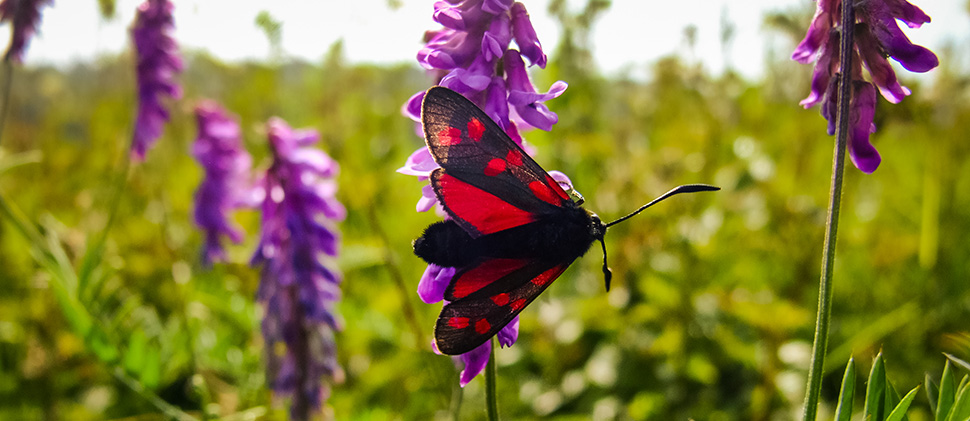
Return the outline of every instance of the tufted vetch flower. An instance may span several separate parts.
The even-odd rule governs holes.
[[[11,22],[11,36],[10,43],[4,60],[22,62],[24,54],[31,39],[36,32],[41,19],[41,7],[51,5],[52,0],[1,0],[0,5],[0,22]]]
[[[173,11],[174,5],[168,0],[147,0],[138,7],[135,22],[131,30],[136,52],[136,72],[139,104],[134,129],[131,150],[134,157],[143,160],[147,151],[161,135],[164,124],[169,120],[169,113],[162,101],[164,97],[175,99],[181,98],[181,89],[174,77],[181,71],[183,66],[175,41],[170,34],[174,28]]]
[[[243,147],[238,123],[214,101],[202,101],[195,110],[198,127],[198,136],[192,146],[192,154],[202,166],[205,172],[205,178],[196,191],[194,216],[196,224],[202,228],[205,234],[205,243],[203,253],[203,261],[207,264],[217,261],[225,260],[225,251],[221,242],[221,237],[227,237],[236,244],[243,240],[242,229],[231,221],[228,214],[234,209],[252,204],[253,191],[250,178],[252,159]]]
[[[838,60],[841,11],[841,0],[818,0],[816,13],[806,35],[793,52],[792,59],[806,64],[815,59],[816,63],[812,78],[810,95],[799,103],[806,108],[822,103],[822,115],[829,120],[829,134],[835,133],[835,103],[838,87],[836,75],[841,72],[850,72],[853,83],[852,92],[861,98],[853,98],[850,104],[849,154],[856,167],[867,173],[873,172],[881,162],[881,158],[869,141],[869,134],[874,131],[873,120],[876,88],[889,103],[897,103],[910,94],[910,90],[900,84],[888,58],[892,58],[909,71],[923,73],[939,65],[938,57],[925,47],[914,45],[900,29],[897,20],[914,29],[930,21],[929,16],[906,0],[865,0],[856,2],[854,33],[853,64],[851,69],[841,69]],[[870,81],[864,79],[862,65],[868,70]]]
[[[265,307],[265,316],[261,326],[266,343],[268,375],[272,389],[279,395],[292,397],[291,414],[296,419],[304,419],[309,410],[320,408],[329,393],[326,384],[341,381],[343,374],[336,361],[334,332],[341,327],[333,305],[340,297],[340,276],[327,262],[338,254],[339,235],[334,225],[345,217],[346,211],[335,197],[337,187],[334,178],[338,171],[338,164],[322,151],[311,147],[319,138],[316,132],[309,130],[292,130],[282,119],[274,118],[268,122],[268,137],[273,160],[259,184],[262,190],[262,234],[251,264],[261,267],[261,279],[257,298]]]
[[[418,63],[435,74],[439,85],[452,89],[475,102],[518,144],[531,154],[531,148],[523,142],[519,128],[538,128],[549,131],[559,118],[542,103],[561,94],[567,88],[564,82],[555,82],[548,93],[539,93],[529,79],[523,56],[532,64],[544,69],[547,60],[524,5],[510,0],[447,0],[434,3],[433,19],[441,24],[443,28],[426,33],[427,42],[417,53]],[[443,268],[432,264],[428,266],[418,285],[418,295],[428,304],[443,301],[443,293],[455,272],[455,268]],[[464,386],[483,370],[489,358],[492,345],[490,341],[467,353],[454,357],[463,368],[459,385]],[[397,172],[414,176],[425,183],[437,165],[426,147],[422,146],[412,154]],[[411,96],[402,108],[402,113],[416,122],[420,122],[420,112],[424,91]],[[421,212],[435,208],[437,201],[430,184],[425,184],[415,210]],[[497,334],[501,346],[512,346],[518,335],[518,317]]]

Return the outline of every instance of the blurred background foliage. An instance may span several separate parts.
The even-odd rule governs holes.
[[[144,164],[135,164],[103,247],[96,247],[109,218],[113,190],[126,155],[135,105],[132,57],[125,55],[64,68],[18,67],[0,153],[0,193],[30,226],[22,228],[6,216],[0,233],[0,419],[159,419],[160,401],[196,417],[284,419],[287,413],[267,390],[263,372],[256,271],[247,265],[257,238],[258,214],[243,211],[237,218],[249,234],[246,243],[229,247],[232,263],[203,267],[198,259],[202,237],[192,222],[192,198],[203,173],[188,152],[196,131],[191,107],[202,98],[216,99],[239,116],[247,147],[259,165],[266,165],[265,121],[273,115],[321,131],[320,147],[341,163],[339,199],[349,208],[338,265],[345,277],[339,310],[346,326],[336,337],[346,381],[334,387],[327,412],[340,420],[447,419],[458,404],[462,419],[484,419],[483,382],[473,381],[459,398],[453,361],[430,352],[431,330],[440,305],[423,305],[414,292],[425,265],[410,253],[410,241],[440,216],[413,212],[422,183],[394,172],[423,141],[399,109],[408,97],[434,81],[414,64],[379,66],[346,64],[339,42],[319,63],[292,61],[280,52],[267,62],[224,64],[200,52],[187,52],[183,99],[174,104],[173,120]],[[630,76],[643,68],[609,76],[597,73],[588,48],[590,24],[606,3],[593,1],[582,14],[572,15],[558,2],[550,8],[568,34],[551,55],[550,67],[534,75],[540,89],[561,78],[570,84],[566,94],[548,104],[561,118],[551,133],[528,132],[542,166],[567,172],[593,211],[610,221],[676,185],[703,182],[723,187],[719,193],[677,197],[611,230],[606,240],[615,277],[612,291],[604,294],[598,249],[579,261],[522,315],[520,339],[513,348],[498,350],[500,411],[508,420],[552,415],[560,419],[796,419],[802,400],[816,305],[819,264],[833,143],[817,110],[796,105],[807,93],[811,68],[787,61],[788,49],[768,54],[764,79],[748,81],[731,71],[709,75],[691,55],[691,28],[684,32],[685,53],[652,64],[647,80]],[[929,376],[939,378],[943,352],[970,359],[970,235],[970,93],[967,69],[952,67],[966,51],[945,48],[932,84],[903,80],[915,93],[897,106],[879,101],[874,142],[885,160],[872,176],[848,170],[836,269],[835,303],[822,416],[832,416],[846,360],[855,355],[862,372],[881,349],[896,389],[910,390]],[[768,17],[776,36],[800,37],[806,12]],[[922,395],[911,406],[911,420],[932,420],[929,403]],[[277,23],[267,14],[260,24],[270,36]],[[732,30],[726,25],[721,35],[728,44]]]

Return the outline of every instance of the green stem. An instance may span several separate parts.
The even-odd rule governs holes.
[[[839,88],[836,141],[833,163],[833,169],[824,243],[819,294],[819,301],[814,340],[803,414],[803,421],[815,421],[821,389],[825,354],[827,346],[833,295],[833,278],[836,242],[841,203],[849,120],[852,70],[851,63],[853,48],[854,15],[852,1],[842,1],[842,9],[840,59]]]
[[[116,367],[111,371],[115,378],[148,401],[168,417],[175,420],[186,421],[198,421],[198,419],[192,416],[175,406],[170,404],[160,397],[152,392],[146,389],[136,380],[127,375],[121,367]]]
[[[4,74],[4,78],[2,90],[2,98],[0,98],[0,118],[0,139],[2,139],[10,100],[13,75],[13,66],[11,60],[3,60]]]
[[[487,418],[490,421],[499,421],[496,391],[497,373],[495,358],[495,348],[497,345],[495,338],[491,338],[491,348],[488,362],[486,368],[485,374],[486,388],[486,396]]]

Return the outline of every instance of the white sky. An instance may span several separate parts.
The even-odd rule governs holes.
[[[337,1],[333,0],[176,0],[176,39],[185,48],[203,49],[224,60],[258,59],[269,57],[269,43],[254,22],[258,12],[265,11],[283,24],[282,42],[285,53],[312,61],[319,60],[333,42],[343,38],[346,57],[352,62],[386,63],[414,61],[424,30],[440,28],[431,18],[434,0],[402,0],[403,7],[391,10],[386,0]],[[712,73],[722,71],[724,62],[719,39],[722,12],[735,26],[735,35],[729,61],[746,76],[756,77],[761,74],[766,44],[779,33],[763,30],[762,15],[770,10],[791,10],[798,7],[814,8],[813,0],[614,0],[612,6],[597,20],[593,30],[593,51],[600,70],[610,72],[651,62],[684,47],[683,28],[691,24],[698,28],[696,55]],[[53,7],[44,9],[40,35],[33,39],[26,56],[26,65],[46,63],[64,64],[79,60],[89,60],[101,54],[116,54],[129,45],[127,31],[139,0],[118,0],[116,18],[105,22],[98,13],[96,1],[56,0]],[[948,40],[967,46],[969,21],[963,0],[912,0],[933,18],[933,22],[917,30],[904,29],[914,42],[936,50]],[[560,33],[557,24],[547,13],[548,0],[525,0],[540,39],[548,53],[558,44]],[[5,25],[0,31],[0,47],[5,49],[9,42],[9,28]],[[569,0],[573,10],[579,10],[586,0]],[[790,48],[785,39],[775,39],[776,43]]]

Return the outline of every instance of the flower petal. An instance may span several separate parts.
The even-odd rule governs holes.
[[[855,81],[853,85],[854,93],[851,100],[850,127],[848,150],[852,161],[857,168],[866,173],[871,173],[875,171],[881,162],[881,158],[878,152],[870,143],[870,134],[872,130],[876,97],[875,90],[872,84],[862,81]]]
[[[529,15],[524,6],[521,2],[515,2],[511,8],[512,32],[521,53],[530,60],[533,65],[537,65],[541,68],[545,68],[547,60],[532,24]]]
[[[464,368],[460,374],[460,386],[463,387],[469,383],[476,376],[483,371],[488,362],[491,351],[491,340],[484,343],[480,346],[468,352],[457,357],[464,363]]]

